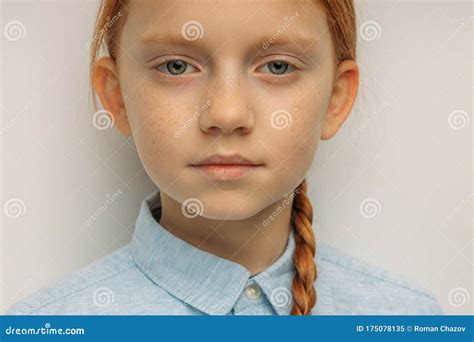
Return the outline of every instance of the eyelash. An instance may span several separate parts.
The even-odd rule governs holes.
[[[160,66],[164,66],[166,70],[167,63],[175,61],[181,61],[186,63],[186,67],[191,66],[195,68],[191,63],[186,62],[186,60],[178,58],[171,58],[155,66],[154,69],[161,74],[161,76],[171,79],[175,79],[182,78],[182,76],[188,74],[186,71],[182,74],[178,75],[169,74],[158,69]],[[275,59],[267,62],[258,68],[259,69],[264,66],[266,66],[273,62],[282,62],[288,64],[288,68],[285,72],[289,69],[294,68],[291,72],[284,74],[269,74],[276,79],[280,79],[287,78],[293,76],[294,72],[298,69],[296,65],[285,60],[286,59]],[[193,72],[188,72],[191,73]]]

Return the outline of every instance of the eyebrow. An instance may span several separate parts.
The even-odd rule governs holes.
[[[139,40],[139,44],[146,45],[150,44],[163,43],[176,44],[176,45],[193,43],[197,41],[195,40],[186,40],[183,36],[179,35],[164,35],[156,33],[154,33],[146,35]]]
[[[302,48],[305,50],[314,45],[318,44],[319,40],[315,37],[311,36],[299,35],[288,36],[282,35],[274,37],[274,33],[273,35],[262,36],[250,45],[252,49],[264,50],[270,47],[285,46],[283,45],[297,46]],[[144,46],[163,44],[170,46],[200,47],[206,44],[204,39],[188,40],[181,35],[172,34],[168,35],[164,35],[159,33],[152,33],[145,36],[138,40],[139,45]]]
[[[307,49],[310,47],[318,44],[319,40],[311,36],[307,37],[302,35],[297,35],[293,36],[281,36],[274,38],[272,37],[260,40],[260,45],[266,43],[269,47],[272,46],[294,45]]]

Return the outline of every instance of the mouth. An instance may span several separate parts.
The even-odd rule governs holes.
[[[214,155],[191,165],[194,169],[204,173],[208,177],[211,179],[221,181],[237,180],[252,173],[264,165],[261,163],[254,162],[240,155],[225,156],[219,155]]]

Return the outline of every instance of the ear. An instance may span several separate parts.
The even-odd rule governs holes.
[[[96,63],[93,81],[95,90],[99,97],[103,107],[106,110],[112,114],[114,121],[114,126],[126,137],[131,136],[131,130],[126,111],[123,100],[117,71],[115,61],[110,57],[101,57]]]
[[[337,131],[342,125],[349,115],[355,101],[357,94],[359,82],[359,71],[356,62],[352,60],[346,60],[339,63],[336,71],[336,75],[327,115],[326,115],[321,134],[321,140],[327,140],[334,136]]]

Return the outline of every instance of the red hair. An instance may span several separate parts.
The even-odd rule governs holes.
[[[305,178],[298,186],[293,202],[291,221],[295,234],[295,242],[296,246],[293,258],[296,271],[292,284],[293,304],[290,315],[311,315],[311,311],[316,303],[316,290],[314,286],[317,276],[317,268],[315,263],[316,241],[312,225],[313,215],[312,206],[307,194],[307,183]],[[94,106],[97,110],[95,93],[93,82],[97,58],[103,41],[108,53],[115,61],[118,55],[119,41],[121,31],[126,18],[126,6],[130,0],[102,0],[95,26],[94,34],[90,47],[90,83]],[[356,25],[354,0],[314,0],[315,4],[320,6],[325,12],[335,51],[336,65],[345,60],[356,60]]]

